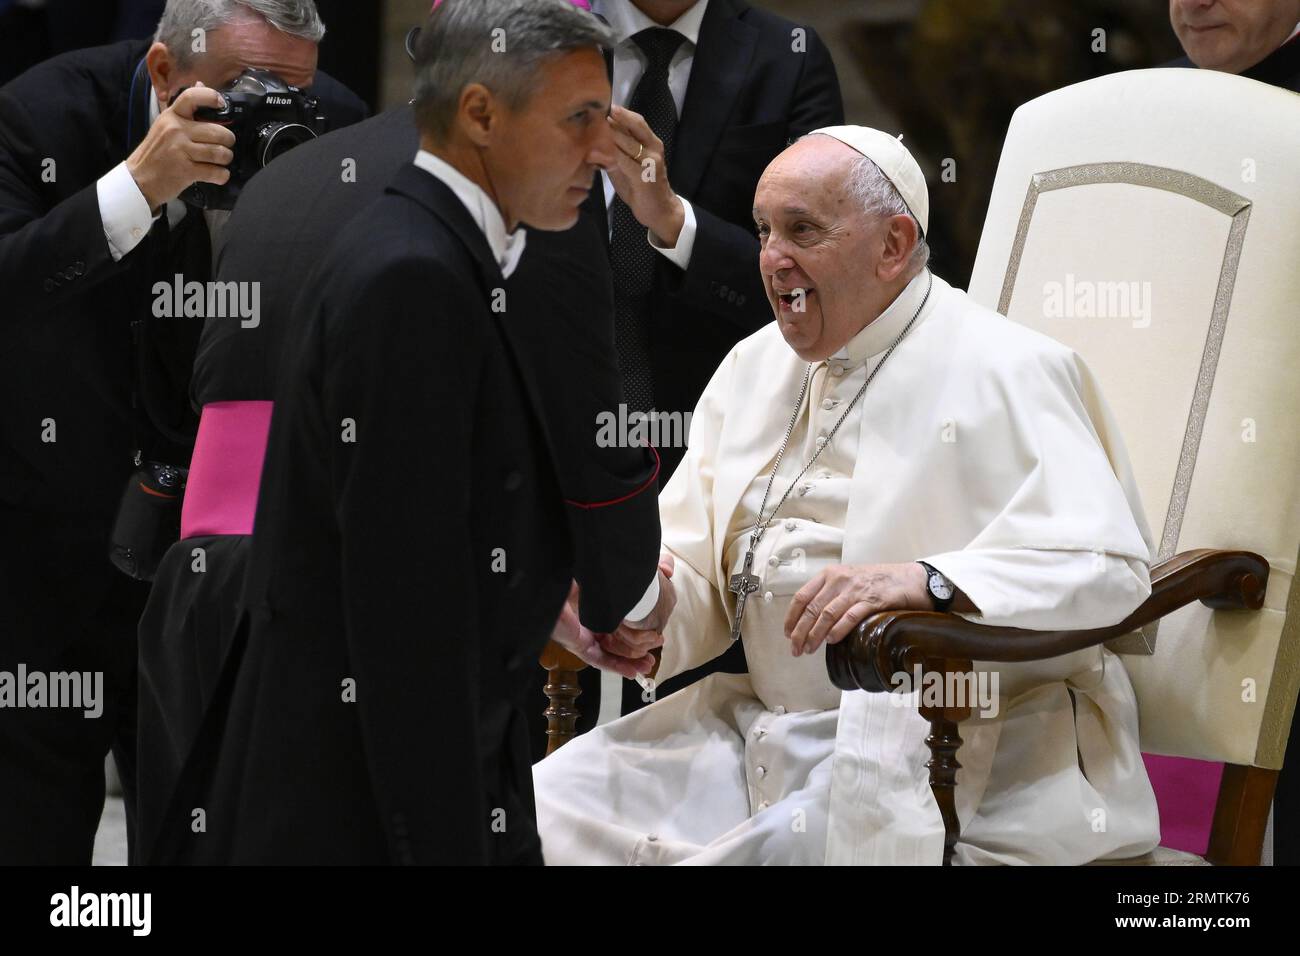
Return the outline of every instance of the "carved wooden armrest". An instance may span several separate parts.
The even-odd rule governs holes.
[[[894,674],[912,675],[919,665],[922,673],[961,674],[972,670],[972,661],[1019,662],[1048,659],[1102,643],[1131,632],[1197,600],[1214,609],[1261,609],[1270,568],[1263,558],[1251,552],[1202,549],[1180,553],[1151,569],[1152,594],[1121,623],[1105,628],[1077,631],[1042,631],[980,625],[951,614],[911,611],[892,611],[873,614],[839,644],[827,647],[827,673],[840,689],[887,693],[895,688]],[[961,744],[957,724],[970,717],[971,707],[921,706],[918,711],[930,724],[930,782],[946,826],[944,865],[949,865],[959,832],[955,806],[956,771],[961,768],[955,756]]]

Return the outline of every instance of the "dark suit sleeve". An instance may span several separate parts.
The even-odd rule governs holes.
[[[344,287],[325,308],[338,310],[338,321],[327,321],[323,408],[340,539],[346,642],[356,687],[360,731],[376,799],[395,860],[423,864],[485,862],[488,825],[479,753],[479,652],[475,570],[486,570],[491,556],[472,553],[470,523],[470,487],[483,478],[469,473],[480,354],[475,333],[462,325],[483,308],[469,283],[417,257],[370,269],[370,275]],[[355,442],[342,441],[347,418],[355,422]]]
[[[677,270],[668,288],[675,297],[691,306],[714,313],[738,326],[744,334],[752,333],[773,319],[757,264],[759,244],[753,227],[734,225],[693,202],[697,225],[696,237],[688,269],[683,273]],[[807,50],[801,56],[802,67],[788,119],[790,141],[821,127],[844,124],[844,114],[837,74],[828,50],[813,29],[807,26]]]
[[[580,620],[596,632],[612,632],[645,592],[655,574],[661,542],[657,500],[658,459],[653,451],[609,441],[612,429],[601,430],[601,423],[617,413],[623,399],[614,341],[612,273],[597,223],[584,216],[571,231],[532,238],[513,287],[531,299],[529,320],[539,355],[546,355],[539,391],[546,398],[545,423],[575,549],[575,577],[580,587]]]
[[[598,224],[585,216],[568,233],[548,235],[534,246],[535,256],[526,266],[543,306],[537,320],[550,320],[550,328],[537,329],[556,353],[548,382],[543,382],[543,394],[556,404],[547,424],[575,551],[575,575],[578,585],[578,617],[591,631],[612,632],[649,586],[659,564],[659,460],[653,450],[608,441],[615,429],[601,429],[602,422],[616,417],[624,395],[614,343],[614,281]]]
[[[37,137],[24,107],[11,95],[0,90],[0,286],[4,291],[3,321],[18,321],[68,304],[117,272],[123,264],[113,261],[100,214],[95,182],[50,208],[41,195],[45,159],[54,160],[53,175],[58,175],[58,155],[44,155]]]

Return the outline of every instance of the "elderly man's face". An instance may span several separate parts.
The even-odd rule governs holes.
[[[753,212],[760,241],[760,268],[768,296],[786,343],[806,362],[823,361],[840,349],[888,304],[887,286],[901,272],[901,264],[886,264],[892,219],[907,217],[870,218],[845,187],[852,164],[859,154],[836,139],[814,135],[789,147],[769,165],[758,185]]]
[[[609,110],[611,92],[603,56],[594,48],[572,51],[545,64],[532,95],[518,111],[502,110],[496,119],[487,159],[498,199],[512,229],[519,221],[542,230],[566,230],[575,224],[599,166],[613,161],[613,141],[605,117]]]
[[[199,83],[222,91],[247,68],[269,70],[291,85],[306,88],[313,84],[318,58],[318,45],[313,41],[287,35],[259,16],[249,16],[209,31],[204,38],[206,53],[196,53],[183,68],[163,44],[155,43],[148,56],[148,65],[159,103],[166,107],[181,90]]]
[[[1300,20],[1300,0],[1170,0],[1170,18],[1172,26],[1186,54],[1198,67],[1239,74],[1258,63],[1279,47]]]

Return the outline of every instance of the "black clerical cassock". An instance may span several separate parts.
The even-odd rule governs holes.
[[[405,164],[386,194],[354,219],[319,264],[294,312],[294,338],[281,375],[257,510],[242,620],[196,745],[159,836],[153,859],[204,862],[541,862],[533,818],[526,707],[537,698],[538,661],[574,574],[574,541],[540,409],[555,404],[545,393],[564,384],[537,365],[520,327],[539,318],[520,304],[495,313],[489,306],[506,283],[484,236],[460,200],[430,173]],[[637,555],[628,584],[632,604],[654,572],[659,536],[653,532],[620,543]],[[590,624],[611,629],[626,608],[611,609]],[[194,807],[203,808],[203,831],[195,833]]]
[[[593,223],[585,220],[566,232],[530,231],[522,261],[503,285],[507,312],[500,315],[543,428],[562,498],[574,554],[572,573],[582,587],[581,618],[591,628],[607,631],[640,597],[652,573],[658,538],[658,515],[653,493],[655,462],[645,449],[598,446],[596,416],[621,401],[613,341],[611,276],[603,240]],[[193,376],[195,404],[204,407],[203,449],[212,410],[270,403],[280,373],[312,338],[294,323],[311,318],[301,311],[291,320],[292,305],[307,291],[332,237],[342,233],[361,241],[351,222],[414,157],[419,143],[410,107],[404,107],[327,136],[285,156],[250,182],[229,224],[218,275],[220,282],[261,282],[261,314],[255,326],[233,319],[213,319],[205,326]],[[185,761],[192,763],[188,788],[178,799],[179,835],[190,834],[195,780],[210,773],[225,703],[214,694],[223,665],[237,670],[239,648],[228,663],[251,538],[235,529],[189,522],[187,537],[171,549],[161,565],[141,628],[140,823],[143,861],[183,858],[191,848],[152,848]],[[521,705],[528,719],[534,758],[545,746],[541,668],[528,666]],[[190,493],[229,495],[234,481],[206,491],[192,472]],[[203,746],[195,746],[202,716],[216,698]],[[450,342],[437,361],[450,360],[456,353]],[[195,573],[195,550],[203,555],[203,573]],[[339,175],[347,162],[356,177]]]

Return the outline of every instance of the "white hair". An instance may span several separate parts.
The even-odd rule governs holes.
[[[906,215],[912,219],[917,229],[917,243],[909,259],[909,271],[916,275],[927,264],[930,256],[930,249],[920,225],[895,186],[874,161],[865,156],[858,156],[853,162],[847,184],[849,192],[869,216],[886,218],[898,215]]]
[[[194,30],[211,31],[252,14],[261,18],[285,34],[319,43],[327,31],[313,0],[168,0],[155,35],[155,42],[162,42],[183,66],[193,61],[192,43]]]
[[[895,186],[874,161],[860,154],[853,160],[845,187],[869,218],[886,218],[898,215],[905,215],[912,219],[917,228],[917,243],[909,259],[908,270],[913,275],[917,274],[929,263],[930,249],[921,226]],[[825,134],[810,133],[805,135],[801,140],[808,136]]]

